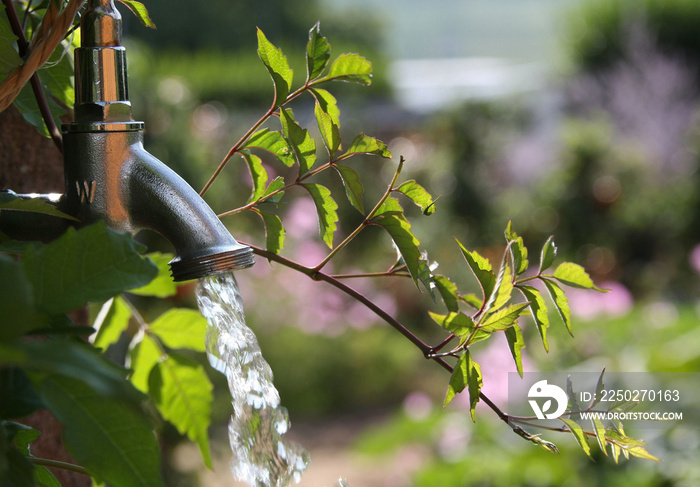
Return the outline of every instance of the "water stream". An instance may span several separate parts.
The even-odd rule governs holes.
[[[206,339],[207,353],[211,365],[226,376],[232,397],[233,413],[228,427],[230,444],[233,455],[231,470],[236,479],[247,483],[252,487],[284,487],[293,482],[298,483],[309,462],[309,455],[300,445],[283,438],[290,425],[286,409],[281,407],[279,394],[274,386],[272,371],[262,355],[255,335],[246,325],[239,291],[233,273],[224,273],[200,279],[196,288],[197,301],[200,311],[208,320]]]

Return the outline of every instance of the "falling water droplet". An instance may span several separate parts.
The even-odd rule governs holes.
[[[236,479],[247,483],[253,487],[284,487],[293,482],[298,483],[309,462],[309,456],[302,446],[283,438],[290,425],[286,409],[280,405],[279,393],[274,386],[272,371],[262,355],[255,334],[246,326],[238,287],[232,272],[201,278],[196,287],[197,300],[200,311],[208,320],[206,339],[207,353],[211,365],[227,377],[234,411],[229,424],[229,438],[233,456],[231,470]]]

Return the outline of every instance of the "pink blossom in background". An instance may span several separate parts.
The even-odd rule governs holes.
[[[585,320],[590,320],[600,316],[606,316],[613,317],[622,316],[630,312],[634,304],[634,300],[632,294],[625,286],[618,282],[612,281],[600,283],[599,288],[610,290],[606,293],[602,293],[594,291],[575,288],[567,288],[566,293],[572,313],[575,317]]]
[[[689,262],[694,271],[700,274],[700,243],[691,250],[689,257]]]
[[[318,224],[318,218],[315,205],[311,198],[302,197],[294,199],[290,204],[287,213],[284,218],[284,226],[289,236],[295,239],[309,239],[318,236],[319,229]]]

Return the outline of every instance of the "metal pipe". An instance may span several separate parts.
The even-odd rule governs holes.
[[[144,123],[132,119],[127,83],[126,53],[121,44],[121,18],[112,0],[91,0],[81,19],[81,47],[75,51],[75,122],[63,125],[64,149],[65,191],[58,204],[62,211],[76,217],[84,224],[103,219],[110,227],[120,231],[134,233],[143,228],[153,229],[169,240],[175,248],[176,256],[169,264],[175,281],[199,278],[216,273],[253,266],[252,249],[237,242],[202,198],[177,174],[143,148]]]

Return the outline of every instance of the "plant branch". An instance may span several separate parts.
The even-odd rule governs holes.
[[[328,254],[318,265],[313,268],[313,271],[318,272],[341,250],[361,232],[369,223],[379,209],[389,197],[397,181],[403,167],[405,160],[403,156],[401,156],[398,165],[391,182],[386,191],[371,211],[367,215],[363,221],[340,243],[334,248]]]
[[[395,329],[421,350],[425,357],[434,361],[450,373],[453,371],[453,367],[440,357],[431,356],[433,349],[414,334],[398,321],[365,296],[332,276],[311,268],[302,265],[296,262],[248,243],[240,242],[251,247],[254,253],[272,261],[279,263],[302,273],[315,280],[323,281],[333,286],[352,297],[364,305]],[[481,391],[478,396],[486,405],[494,411],[499,418],[510,426],[508,414],[504,412]]]
[[[55,460],[47,459],[31,456],[27,457],[30,462],[36,465],[55,468],[82,474],[82,475],[91,476],[86,469],[80,466],[68,463]]]
[[[63,149],[62,136],[51,113],[46,95],[37,72],[34,72],[30,79],[30,83],[40,111],[42,118],[51,137],[58,150],[62,153]],[[21,58],[26,55],[29,48],[29,44],[16,12],[12,4],[12,0],[2,0],[5,7],[7,17],[13,32],[17,37],[18,52]]]

